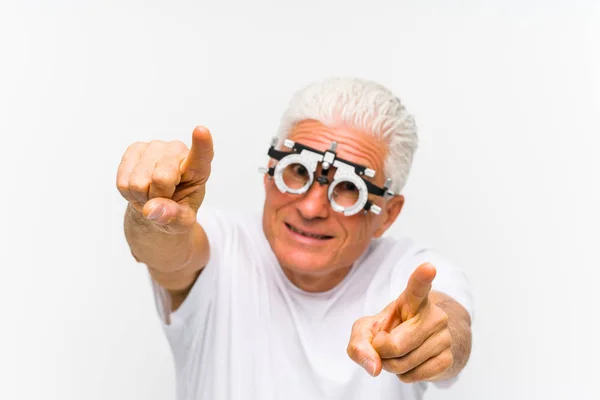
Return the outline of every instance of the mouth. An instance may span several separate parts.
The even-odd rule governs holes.
[[[309,238],[320,240],[328,240],[333,238],[333,236],[327,235],[320,235],[306,232],[299,229],[287,223],[285,223],[285,224],[290,231],[299,235]]]

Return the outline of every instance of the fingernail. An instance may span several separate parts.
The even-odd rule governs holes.
[[[148,216],[148,219],[152,220],[156,220],[162,216],[164,212],[164,207],[159,205],[155,207],[154,207]]]
[[[362,366],[371,376],[374,376],[375,372],[375,366],[374,362],[367,358],[363,361]]]

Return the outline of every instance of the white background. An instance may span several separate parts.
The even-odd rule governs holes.
[[[406,208],[390,234],[412,236],[431,245],[468,273],[476,303],[473,355],[458,384],[449,391],[429,390],[426,399],[597,399],[600,350],[598,321],[599,225],[600,7],[591,1],[311,1],[281,2],[121,1],[85,2],[53,1],[2,3],[0,10],[0,156],[1,178],[0,305],[0,399],[173,399],[174,381],[170,351],[159,324],[144,267],[131,259],[121,230],[124,204],[115,187],[115,173],[122,154],[130,142],[156,139],[189,141],[194,125],[203,124],[213,131],[216,154],[206,203],[226,208],[258,209],[263,201],[262,182],[257,166],[266,162],[265,151],[291,93],[312,80],[333,75],[356,75],[376,80],[393,89],[417,118],[421,142],[406,191]]]

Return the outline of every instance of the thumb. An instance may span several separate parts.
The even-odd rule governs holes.
[[[189,231],[193,227],[196,222],[196,214],[191,207],[185,204],[178,203],[170,199],[164,198],[154,198],[145,203],[142,213],[145,218],[158,226],[171,233],[181,233]]]
[[[210,174],[211,163],[214,156],[212,137],[209,130],[206,128],[201,126],[197,126],[192,133],[192,141],[191,148],[187,156],[181,163],[182,181],[197,181],[204,183],[207,181]]]
[[[372,317],[363,317],[355,322],[353,326],[349,343],[347,347],[347,353],[350,358],[368,372],[372,376],[377,376],[381,372],[382,366],[381,358],[374,348],[372,344],[376,332],[378,328],[379,321]]]

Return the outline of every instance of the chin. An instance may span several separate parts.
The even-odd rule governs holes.
[[[276,251],[276,255],[281,265],[296,272],[303,272],[307,273],[314,272],[323,272],[332,269],[332,262],[330,254],[317,254],[296,249],[286,249],[288,248]]]

